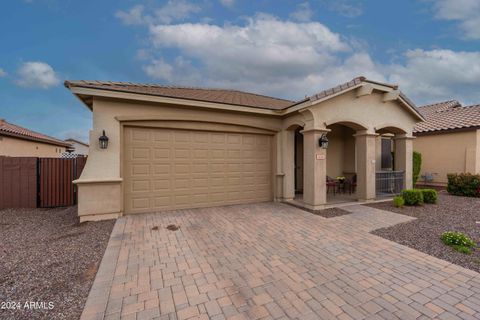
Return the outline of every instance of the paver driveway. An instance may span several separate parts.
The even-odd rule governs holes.
[[[185,319],[189,318],[220,319],[278,319],[282,318],[313,319],[398,319],[439,319],[480,319],[480,274],[454,265],[370,234],[371,230],[411,220],[409,217],[358,205],[345,208],[353,214],[329,219],[322,218],[284,204],[265,203],[259,204],[189,210],[124,217],[117,221],[108,247],[82,315],[82,319]],[[180,230],[172,231],[164,229],[169,224],[179,224]]]

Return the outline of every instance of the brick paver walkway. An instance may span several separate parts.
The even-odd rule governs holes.
[[[284,204],[266,203],[259,204],[200,209],[122,217],[116,224],[81,319],[290,319],[480,319],[480,274],[367,233],[374,229],[408,221],[413,218],[359,205],[343,208],[353,213],[328,220]],[[172,231],[164,229],[169,224],[179,224],[180,230]]]

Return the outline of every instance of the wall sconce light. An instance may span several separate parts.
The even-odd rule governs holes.
[[[328,147],[329,141],[326,134],[322,134],[322,135],[319,140],[319,146],[323,149],[327,149]]]
[[[109,146],[108,145],[109,138],[106,136],[105,131],[104,129],[103,132],[102,136],[99,137],[99,144],[101,149],[105,149]]]

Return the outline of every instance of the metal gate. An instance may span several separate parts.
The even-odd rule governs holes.
[[[70,206],[77,203],[77,193],[72,181],[78,179],[86,162],[86,158],[81,157],[79,158],[70,159],[60,158],[38,158],[38,207],[45,208],[51,207]]]
[[[389,196],[398,194],[402,191],[404,187],[404,183],[405,173],[404,171],[380,171],[376,173],[376,196]]]

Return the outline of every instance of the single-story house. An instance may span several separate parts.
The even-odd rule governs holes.
[[[70,146],[66,151],[78,155],[88,156],[89,149],[89,145],[88,144],[73,138],[69,138],[64,140],[71,145]]]
[[[296,201],[311,210],[323,209],[330,202],[346,195],[362,201],[371,201],[383,192],[400,188],[412,188],[412,135],[415,124],[425,119],[414,104],[395,86],[358,77],[348,82],[298,101],[291,101],[235,90],[161,86],[162,85],[93,81],[66,81],[65,86],[93,112],[93,128],[90,134],[89,159],[80,178],[76,182],[79,193],[78,210],[81,221],[115,218],[121,215],[179,209],[270,201]],[[341,182],[342,176],[347,177],[355,188],[341,194],[331,193],[326,182],[334,180]],[[382,149],[382,136],[394,142],[394,147],[387,143]],[[382,150],[385,150],[385,171],[381,171]],[[387,156],[393,151],[394,155],[390,160]],[[394,158],[393,166],[387,163]]]
[[[66,150],[66,148],[70,146],[69,143],[25,128],[8,122],[4,119],[0,119],[0,156],[23,157],[60,157]]]
[[[457,101],[453,100],[420,107],[419,109],[427,121],[416,124],[414,131],[415,138],[414,143],[414,150],[422,153],[422,159],[421,176],[419,180],[419,184],[446,185],[447,181],[447,174],[452,173],[469,173],[476,174],[480,173],[480,105],[463,106]]]

